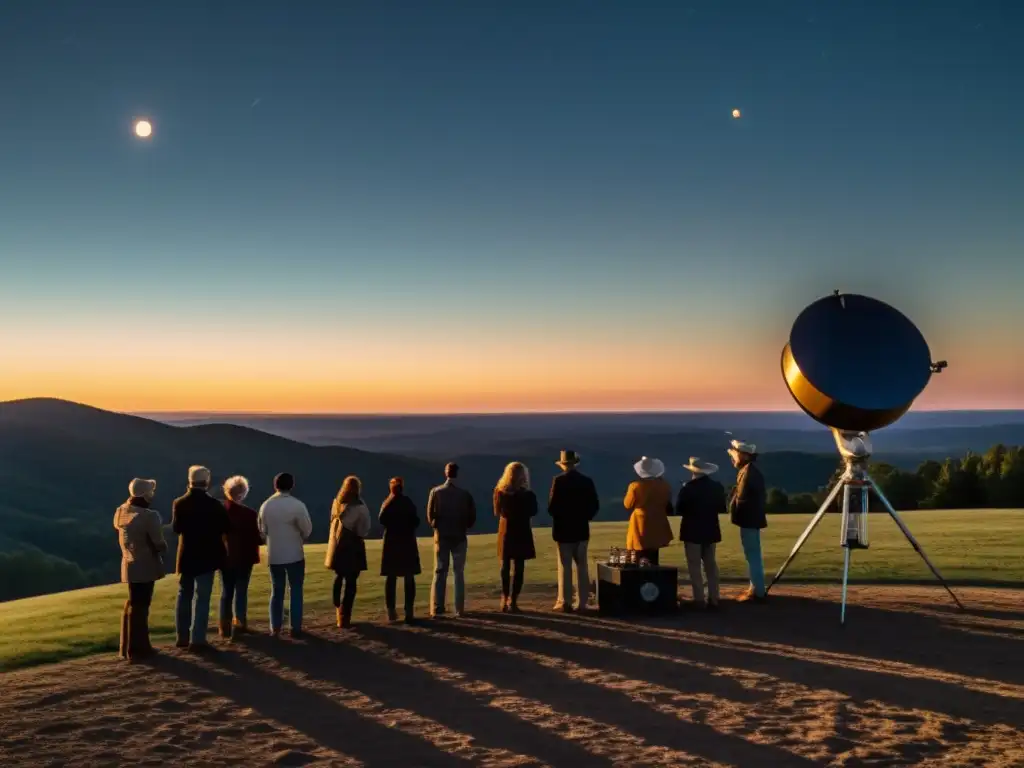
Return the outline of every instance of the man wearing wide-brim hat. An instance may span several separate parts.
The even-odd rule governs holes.
[[[728,452],[733,464],[738,470],[736,484],[729,502],[729,510],[732,523],[740,528],[741,541],[750,576],[750,587],[739,597],[739,601],[763,601],[766,597],[763,557],[761,546],[761,530],[767,527],[765,482],[762,474],[755,464],[758,455],[756,445],[732,439]]]
[[[659,564],[659,551],[670,543],[674,537],[667,516],[672,513],[672,487],[663,477],[665,466],[661,460],[644,456],[633,467],[640,479],[630,484],[623,501],[625,508],[631,512],[627,535],[626,549],[638,552],[639,557],[644,557],[654,564]]]
[[[693,594],[694,606],[700,608],[717,609],[719,602],[719,576],[715,553],[717,544],[721,541],[720,516],[726,513],[726,494],[723,485],[710,476],[720,468],[715,464],[692,456],[684,468],[692,472],[692,479],[681,486],[677,496],[675,512],[681,517],[680,530],[680,539],[683,543]],[[707,578],[707,603],[704,597],[704,574]]]
[[[581,611],[586,609],[590,587],[587,557],[587,551],[590,535],[589,524],[598,513],[600,506],[599,498],[592,480],[577,470],[581,458],[575,451],[562,450],[557,464],[564,472],[553,479],[549,495],[548,512],[552,522],[552,535],[558,550],[558,596],[553,610],[569,612],[574,608]],[[577,600],[573,603],[573,568],[574,564],[577,578]]]

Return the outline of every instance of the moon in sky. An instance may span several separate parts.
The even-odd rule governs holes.
[[[731,114],[734,119],[739,119],[741,116],[741,111],[738,109],[733,109]]]
[[[151,136],[152,132],[152,124],[147,120],[138,120],[134,126],[134,132],[137,137],[142,138],[147,138]]]

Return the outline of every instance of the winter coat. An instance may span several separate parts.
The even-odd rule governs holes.
[[[229,531],[229,519],[222,503],[212,497],[204,490],[192,487],[185,495],[175,500],[172,506],[172,529],[178,536],[176,573],[188,576],[196,576],[218,570],[223,567],[226,555],[224,537]]]
[[[122,583],[145,583],[160,580],[165,574],[165,570],[162,555],[168,549],[163,535],[161,518],[158,512],[147,507],[134,504],[129,500],[120,506],[114,513],[113,526],[118,532],[119,543],[122,552],[121,579]]]
[[[675,512],[681,517],[679,537],[683,543],[705,544],[717,543],[722,540],[719,516],[726,513],[726,493],[723,485],[707,475],[699,475],[681,486],[677,498]]]
[[[658,478],[644,478],[631,483],[624,499],[624,507],[631,511],[627,534],[626,548],[630,550],[650,550],[664,548],[674,539],[667,515],[672,512],[672,489],[669,483],[659,476]]]
[[[403,494],[390,496],[382,505],[378,520],[384,531],[382,550],[380,575],[398,577],[413,576],[421,573],[421,566],[416,531],[420,523],[416,506],[410,498]]]
[[[365,539],[370,530],[369,510],[361,500],[346,504],[339,504],[336,499],[332,507],[329,540],[325,560],[326,567],[340,574],[350,574],[362,572],[368,569],[365,543]]]
[[[553,479],[549,496],[548,513],[552,522],[552,538],[557,543],[575,543],[589,540],[590,536],[589,524],[596,516],[601,507],[594,483],[590,478],[573,469],[557,476]]]
[[[531,520],[538,512],[537,496],[530,490],[519,490],[512,492],[506,492],[495,490],[493,498],[494,516],[500,519],[497,535],[497,552],[499,560],[530,560],[536,557],[535,546],[531,526]]]
[[[223,503],[230,523],[230,529],[225,538],[227,553],[224,567],[238,569],[260,563],[260,549],[262,538],[258,525],[258,511],[229,499]]]
[[[749,462],[739,469],[736,484],[731,497],[729,507],[731,522],[740,528],[757,529],[763,529],[767,527],[766,509],[766,495],[765,482],[762,474],[753,462]]]

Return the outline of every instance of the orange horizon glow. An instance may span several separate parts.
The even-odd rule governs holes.
[[[798,411],[784,384],[774,328],[685,343],[633,337],[629,331],[610,326],[575,335],[568,345],[562,337],[523,332],[519,345],[502,344],[502,332],[482,327],[464,330],[454,343],[438,344],[443,330],[403,326],[340,334],[333,329],[227,326],[204,332],[198,344],[193,328],[144,322],[133,325],[82,322],[71,334],[57,323],[1,333],[6,362],[0,373],[0,401],[51,396],[124,413],[339,414],[364,415],[399,414],[757,411]],[[944,337],[941,347],[951,366],[933,379],[914,405],[916,410],[1024,410],[1024,362],[1011,352],[1019,345],[1008,328],[997,328],[981,346],[975,334],[960,330]]]
[[[672,412],[687,413],[743,412],[801,412],[780,382],[783,391],[770,394],[760,390],[760,398],[753,393],[695,391],[689,396],[684,392],[612,390],[559,396],[546,392],[517,392],[455,393],[421,392],[419,398],[396,392],[336,392],[286,391],[282,388],[272,394],[219,390],[190,395],[181,391],[161,393],[113,392],[95,387],[38,387],[31,389],[0,389],[0,402],[44,397],[66,400],[116,412],[138,414],[281,415],[340,416],[521,414],[624,413]],[[1018,393],[1005,390],[1002,397],[956,397],[954,393],[924,393],[914,404],[914,411],[970,411],[1024,410],[1024,401]]]

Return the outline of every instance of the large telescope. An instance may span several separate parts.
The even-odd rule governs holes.
[[[796,319],[782,353],[782,375],[794,400],[809,416],[830,429],[846,468],[768,586],[768,590],[778,581],[840,493],[842,497],[841,546],[845,549],[842,589],[841,624],[845,624],[846,599],[851,550],[868,548],[868,519],[869,497],[872,490],[919,556],[962,610],[963,606],[870,475],[867,467],[872,450],[869,432],[892,424],[907,412],[933,376],[948,366],[945,361],[933,362],[928,345],[918,328],[903,314],[886,303],[866,296],[836,292],[807,306]],[[859,495],[859,506],[851,502]]]

